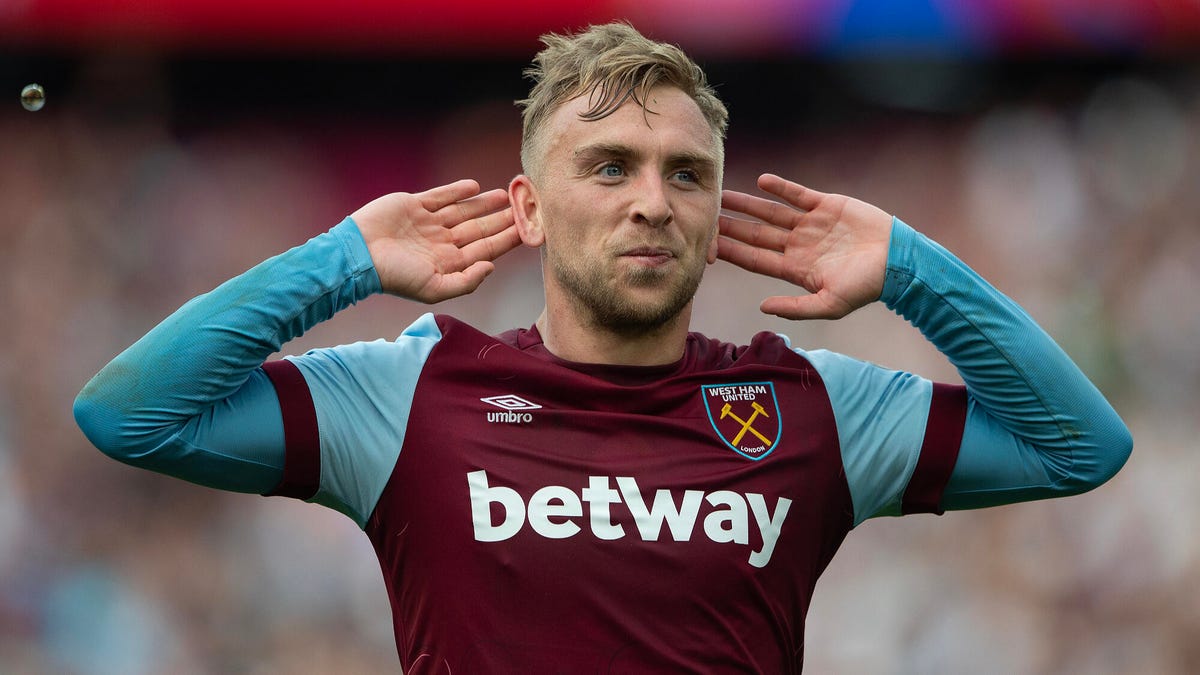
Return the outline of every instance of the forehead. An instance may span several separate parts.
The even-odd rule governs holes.
[[[585,121],[579,117],[591,107],[587,94],[564,102],[547,120],[547,152],[551,161],[557,158],[569,159],[572,151],[586,146],[603,143],[618,144],[677,152],[690,152],[718,157],[718,138],[694,101],[680,89],[670,86],[656,86],[647,94],[646,110],[630,98],[618,110],[599,120]]]

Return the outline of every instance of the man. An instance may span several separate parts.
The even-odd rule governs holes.
[[[123,461],[218,488],[298,497],[340,510],[364,528],[378,552],[393,611],[397,644],[404,672],[799,672],[803,662],[803,624],[814,584],[848,531],[869,517],[979,507],[1083,492],[1109,479],[1127,459],[1132,442],[1119,417],[1063,352],[1017,307],[942,248],[873,206],[764,174],[758,187],[786,203],[721,189],[726,112],[695,65],[675,47],[648,41],[627,25],[608,25],[570,37],[548,36],[531,72],[537,84],[524,104],[523,174],[504,191],[481,192],[473,181],[376,199],[336,227],[191,301],[114,360],[85,387],[74,407],[81,427],[99,448]],[[762,311],[794,319],[837,318],[878,299],[908,319],[958,367],[966,387],[942,385],[824,351],[806,352],[769,333],[739,347],[689,332],[692,299],[705,267],[720,259],[808,290],[766,299]],[[393,342],[356,343],[263,364],[284,343],[348,305],[379,291],[430,304],[476,290],[501,256],[521,243],[541,249],[546,306],[532,327],[490,337],[451,317],[425,315]]]

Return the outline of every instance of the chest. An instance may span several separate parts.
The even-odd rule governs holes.
[[[802,643],[803,619],[815,582],[849,529],[851,509],[832,412],[822,385],[811,371],[746,361],[733,368],[685,370],[644,385],[622,385],[537,361],[513,358],[480,365],[475,348],[431,358],[414,395],[403,448],[368,528],[380,558],[396,615],[410,618],[404,643],[430,645],[444,641],[447,652],[471,651],[434,627],[453,627],[449,635],[491,635],[498,643],[527,645],[537,635],[540,653],[570,645],[611,664],[616,654],[636,655],[646,663],[675,664],[641,670],[675,670],[688,654],[719,652],[732,663],[786,664]],[[690,617],[688,622],[661,621],[661,617]],[[577,653],[564,661],[582,663]]]
[[[443,536],[458,537],[465,546],[537,548],[553,558],[575,559],[580,548],[609,547],[630,554],[705,550],[707,556],[758,569],[797,555],[810,565],[823,555],[823,542],[847,522],[847,499],[835,424],[824,390],[812,370],[757,363],[749,359],[735,367],[679,372],[643,385],[623,385],[514,354],[505,359],[481,359],[469,349],[433,356],[417,387],[391,493],[379,506],[405,522],[437,520]],[[815,545],[778,547],[786,539]]]

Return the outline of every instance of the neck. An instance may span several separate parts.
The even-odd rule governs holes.
[[[556,312],[547,307],[535,322],[546,349],[559,358],[580,363],[645,366],[671,364],[681,358],[685,347],[691,310],[690,304],[667,324],[640,332],[620,332],[579,320],[573,313],[562,311]]]

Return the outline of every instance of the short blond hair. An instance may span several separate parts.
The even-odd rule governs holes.
[[[537,169],[537,152],[540,133],[547,119],[564,103],[587,93],[590,97],[591,107],[579,117],[586,121],[599,120],[613,113],[631,98],[645,109],[648,92],[656,85],[664,84],[676,87],[692,98],[711,127],[719,152],[723,157],[723,143],[728,124],[728,110],[708,83],[704,71],[677,46],[648,39],[627,23],[612,23],[592,27],[573,35],[546,34],[540,38],[544,46],[524,74],[535,82],[528,97],[516,103],[522,109],[523,125],[521,160],[524,171],[532,176]]]

